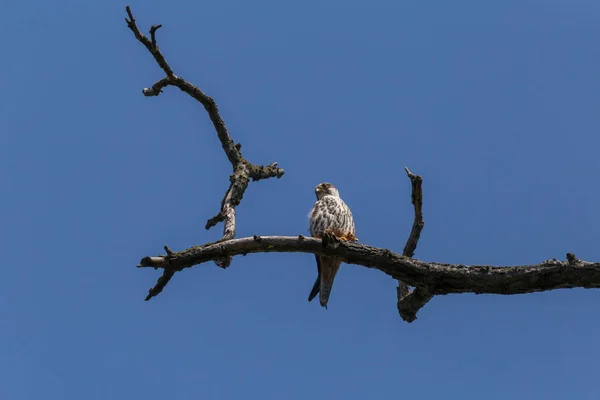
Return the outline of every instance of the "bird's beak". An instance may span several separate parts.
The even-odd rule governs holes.
[[[317,192],[321,192],[322,191],[321,187],[316,187],[315,190]]]

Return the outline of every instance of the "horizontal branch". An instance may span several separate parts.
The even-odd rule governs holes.
[[[536,265],[510,266],[506,267],[456,265],[422,261],[406,257],[386,249],[350,242],[342,242],[334,238],[325,241],[300,235],[296,237],[284,236],[258,236],[236,239],[195,247],[165,255],[144,257],[138,267],[162,268],[168,271],[177,271],[220,258],[253,253],[265,253],[274,252],[283,253],[300,252],[335,257],[347,263],[377,269],[408,284],[425,290],[430,295],[442,295],[454,293],[499,294],[507,295],[539,292],[562,288],[600,288],[600,263],[584,262],[569,254],[570,259],[566,261],[548,260]]]

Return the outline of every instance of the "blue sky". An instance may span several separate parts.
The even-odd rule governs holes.
[[[204,231],[205,220],[217,212],[231,170],[204,109],[177,89],[169,88],[160,97],[144,98],[140,91],[164,76],[147,51],[136,41],[124,22],[126,2],[36,1],[3,3],[0,117],[0,180],[3,190],[0,212],[3,271],[0,281],[0,398],[6,399],[364,399],[420,398],[477,399],[586,399],[599,397],[596,366],[600,353],[600,291],[575,289],[521,296],[456,295],[433,298],[413,324],[403,323],[396,312],[395,282],[381,272],[343,265],[333,288],[328,310],[306,300],[317,271],[311,254],[263,254],[237,258],[225,272],[208,263],[177,274],[164,292],[147,303],[142,300],[160,272],[135,267],[142,256],[160,254],[165,243],[175,250],[217,239],[222,228]],[[307,234],[307,214],[314,200],[313,186],[325,180],[335,183],[354,214],[361,242],[401,251],[411,226],[410,184],[402,169],[405,165],[424,177],[425,228],[415,256],[423,260],[473,264],[513,265],[535,263],[572,252],[584,260],[600,260],[599,164],[600,128],[600,4],[596,1],[379,1],[223,2],[171,1],[130,1],[141,30],[162,22],[158,43],[174,70],[215,98],[232,136],[250,161],[262,164],[278,161],[287,173],[282,179],[252,183],[238,211],[238,236]]]

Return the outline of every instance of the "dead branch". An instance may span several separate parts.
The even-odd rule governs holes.
[[[408,168],[404,168],[411,182],[411,198],[414,209],[414,219],[410,235],[403,250],[403,255],[412,258],[416,249],[424,224],[422,209],[423,198],[422,189],[422,177],[412,173]],[[424,306],[433,296],[426,291],[423,287],[419,287],[411,293],[409,286],[400,280],[397,289],[397,308],[402,318],[406,321],[411,322],[415,320],[418,310]]]
[[[412,189],[411,194],[411,201],[414,207],[414,220],[410,234],[403,251],[403,255],[407,257],[413,257],[424,225],[422,210],[423,199],[422,188],[422,177],[412,173],[409,169],[405,167],[405,170],[411,182]]]
[[[249,162],[242,156],[240,143],[235,144],[231,138],[214,100],[194,85],[175,74],[158,47],[156,39],[156,31],[163,25],[151,25],[150,30],[150,39],[140,32],[130,7],[126,6],[127,17],[126,21],[127,25],[138,41],[142,43],[152,55],[166,76],[158,81],[149,88],[144,88],[142,92],[145,96],[158,96],[166,86],[175,86],[192,97],[204,106],[212,122],[225,153],[234,170],[230,178],[230,185],[223,198],[220,210],[216,215],[208,220],[205,227],[207,230],[221,222],[225,223],[222,240],[228,240],[235,237],[235,208],[241,201],[250,180],[256,181],[273,177],[279,178],[284,174],[284,170],[277,167],[277,162],[266,166],[255,165]],[[157,295],[171,278],[172,274],[161,277],[155,289]],[[213,261],[222,268],[228,267],[231,258],[224,258]]]
[[[137,267],[163,268],[167,271],[177,271],[220,258],[255,253],[283,252],[288,253],[310,253],[338,258],[347,263],[377,269],[392,277],[417,288],[413,293],[422,288],[432,295],[443,295],[457,293],[494,294],[510,295],[539,292],[565,288],[600,288],[600,262],[585,262],[569,254],[567,261],[547,260],[537,265],[508,266],[504,267],[488,266],[472,266],[421,261],[400,255],[389,250],[351,242],[345,242],[330,238],[326,240],[301,236],[259,236],[255,236],[224,241],[195,247],[165,255],[143,257]]]
[[[217,241],[175,252],[165,246],[166,255],[143,257],[138,267],[163,268],[163,274],[149,291],[146,301],[159,294],[177,271],[210,261],[223,268],[228,266],[234,256],[255,253],[280,252],[292,253],[297,252],[336,257],[347,263],[377,269],[399,281],[397,306],[400,316],[407,322],[415,321],[417,311],[434,296],[454,293],[523,294],[565,288],[600,288],[600,263],[580,261],[572,252],[566,255],[567,261],[548,260],[536,265],[503,267],[455,265],[420,261],[413,258],[424,224],[422,212],[422,178],[406,169],[412,188],[412,203],[414,207],[414,222],[402,256],[389,250],[351,242],[344,242],[330,235],[319,239],[307,237],[257,236],[235,239],[236,227],[236,206],[240,204],[250,181],[282,176],[285,172],[274,163],[266,166],[252,164],[243,157],[240,144],[233,141],[220,115],[215,101],[194,85],[175,74],[157,45],[156,33],[163,25],[152,25],[149,31],[150,39],[140,32],[129,6],[126,6],[127,25],[138,41],[144,45],[166,75],[151,86],[142,90],[145,97],[157,96],[168,86],[175,86],[202,104],[212,122],[225,153],[234,170],[230,177],[230,184],[222,200],[219,212],[206,222],[206,230],[223,221],[224,227],[223,236]],[[411,293],[408,285],[416,287]]]

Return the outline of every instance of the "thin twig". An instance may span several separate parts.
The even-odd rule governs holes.
[[[160,24],[158,25],[152,25],[150,29],[151,40],[152,48],[156,50],[157,48],[156,44],[156,40],[155,36],[156,30],[160,29],[163,26]]]
[[[150,40],[143,34],[142,34],[137,26],[136,22],[129,6],[126,6],[126,11],[128,15],[129,19],[125,19],[128,27],[134,34],[137,39],[148,49],[167,76],[167,77],[171,78],[175,77],[173,72],[166,60],[156,45],[156,41],[154,39],[154,43]],[[153,33],[155,34],[156,28]]]
[[[155,286],[150,289],[148,294],[144,300],[147,301],[161,293],[163,289],[174,275],[175,271],[173,270],[167,270],[166,268],[162,275],[158,280]]]

